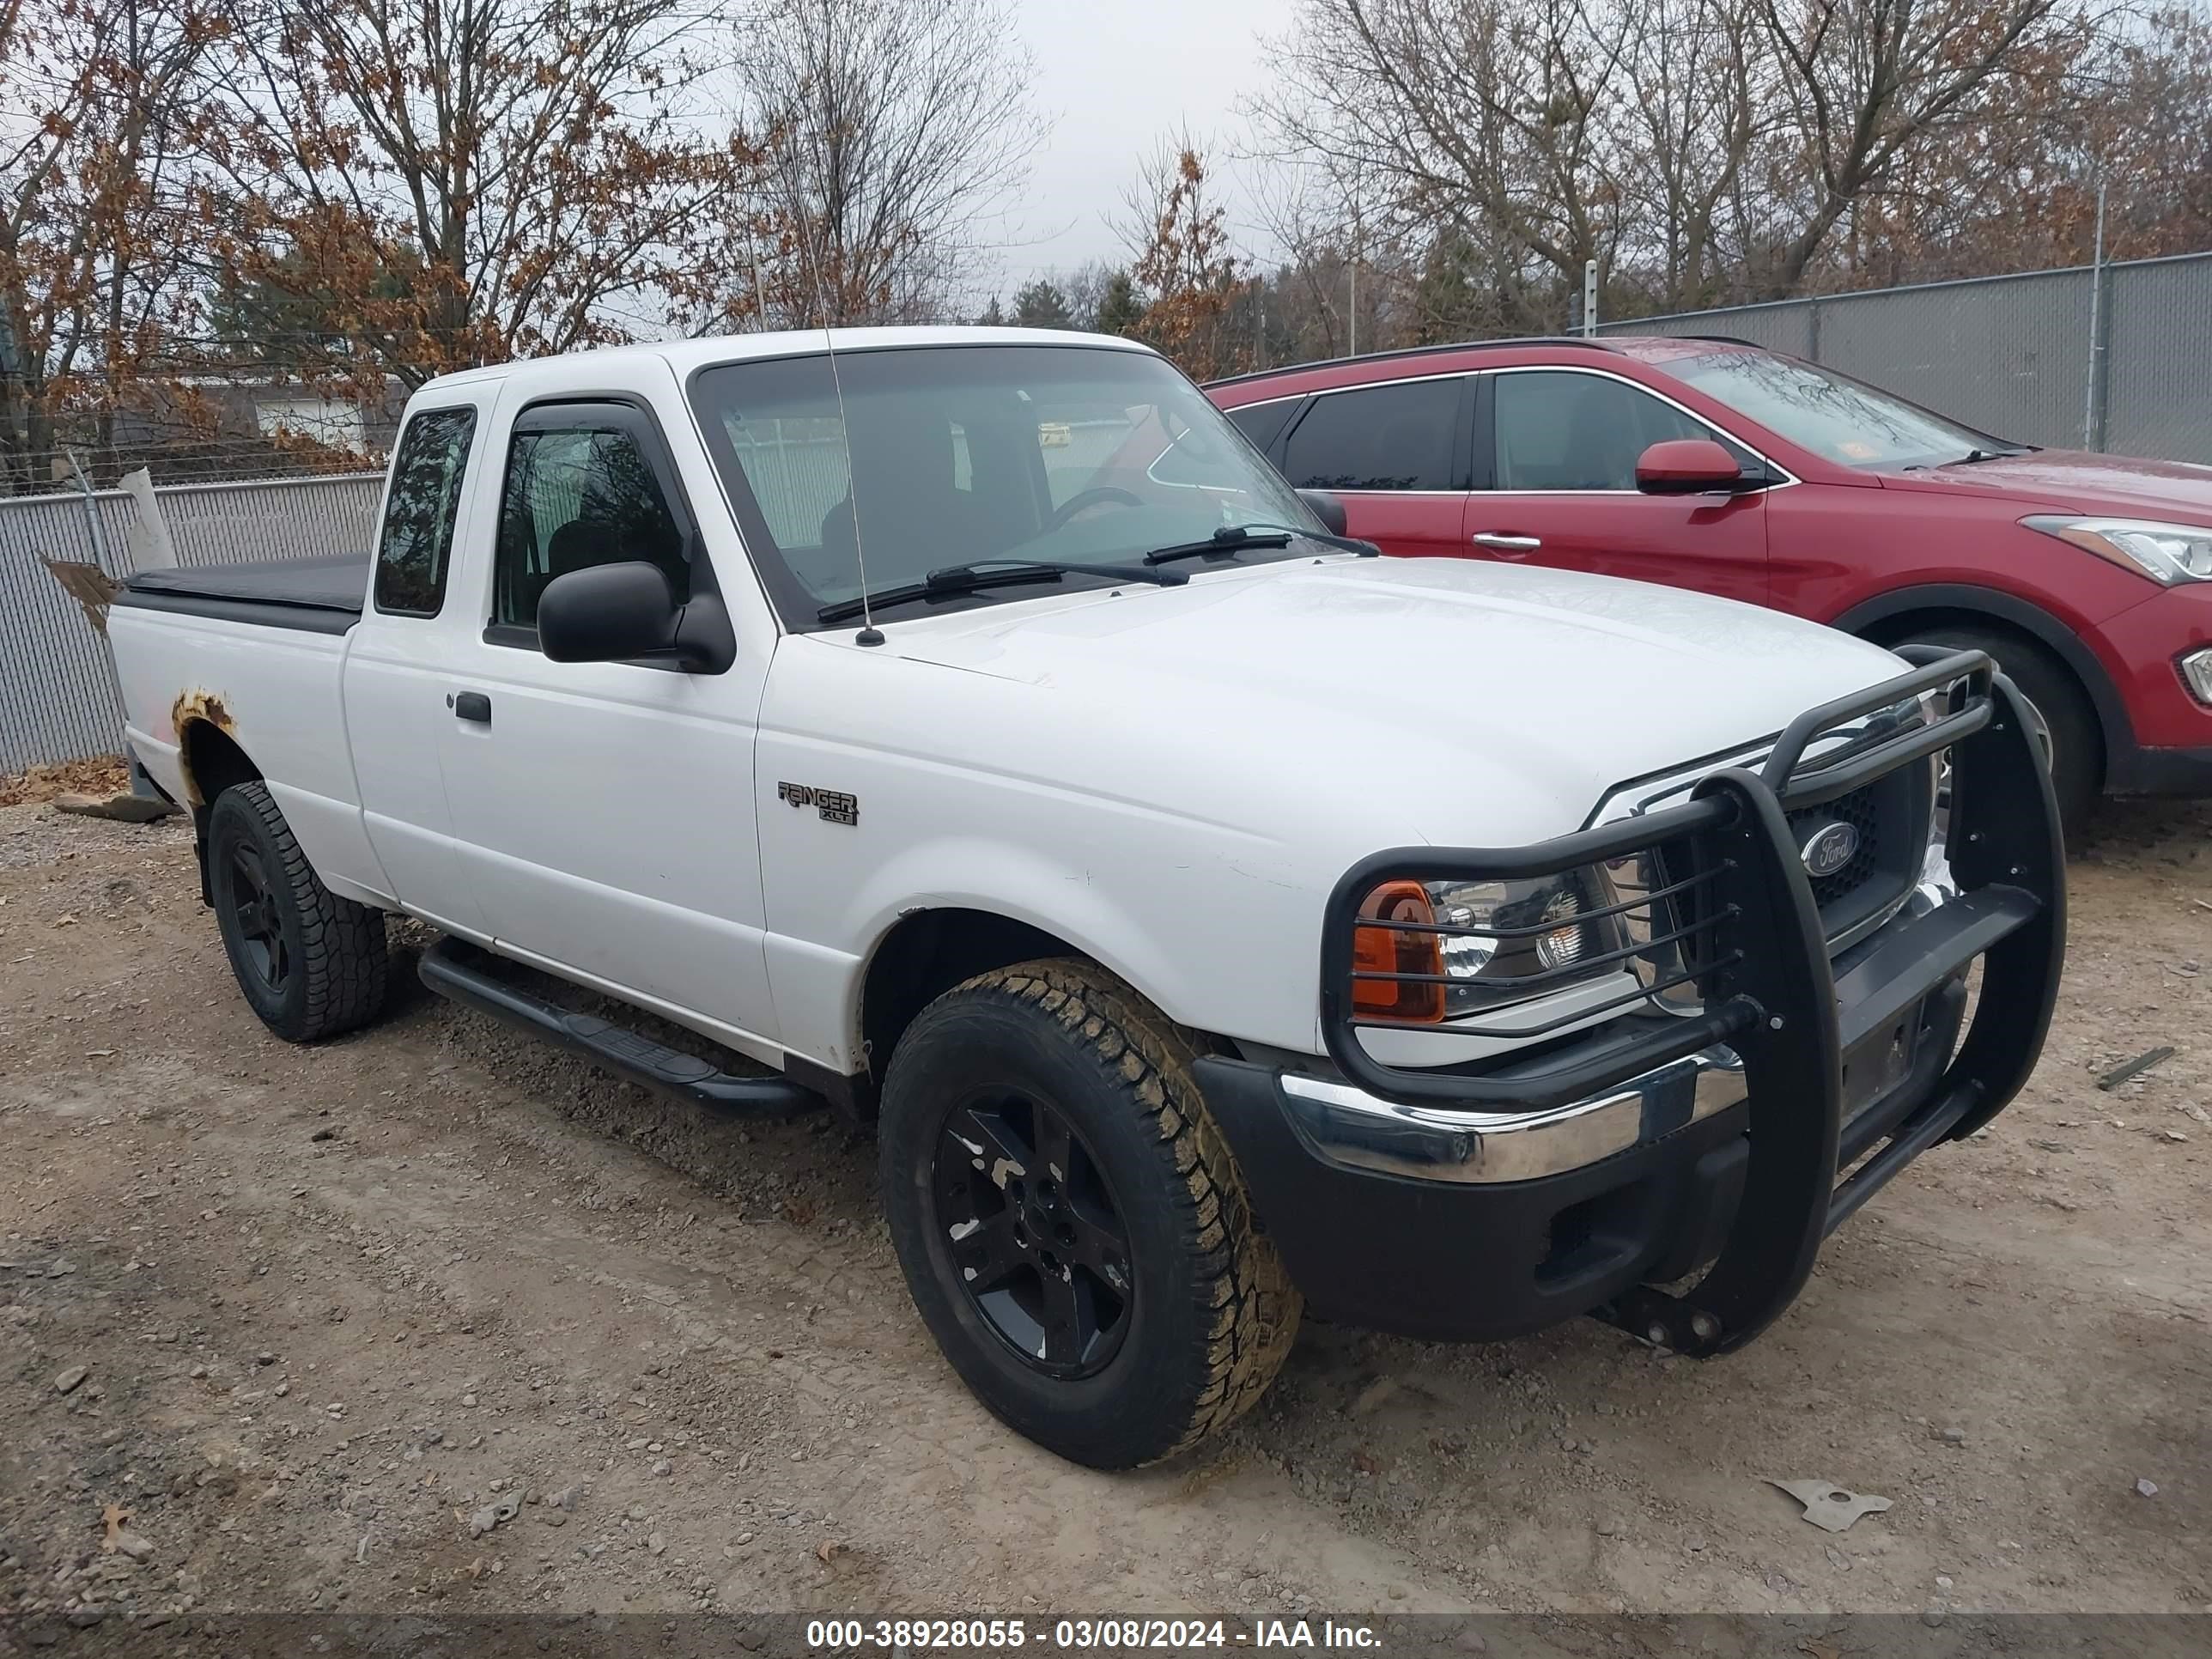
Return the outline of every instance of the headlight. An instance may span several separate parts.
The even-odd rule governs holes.
[[[1461,883],[1395,881],[1376,887],[1360,907],[1362,923],[1411,924],[1400,927],[1362,925],[1354,931],[1354,970],[1413,976],[1394,980],[1354,979],[1355,1012],[1369,1017],[1431,1024],[1473,1014],[1492,1006],[1555,991],[1588,977],[1621,970],[1620,960],[1596,961],[1621,946],[1619,915],[1590,915],[1612,905],[1605,882],[1595,870],[1580,869],[1540,878]]]
[[[2165,585],[2212,580],[2212,527],[2124,519],[2037,515],[2021,520],[2025,526],[2066,541]]]

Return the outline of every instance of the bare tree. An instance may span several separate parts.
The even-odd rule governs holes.
[[[1248,172],[1259,228],[1284,256],[1275,273],[1263,281],[1270,361],[1317,359],[1388,349],[1434,336],[1427,325],[1452,326],[1423,313],[1422,249],[1435,238],[1407,215],[1391,210],[1388,189],[1356,171],[1309,158],[1248,157]]]
[[[737,234],[765,260],[762,288],[770,314],[787,322],[916,321],[948,314],[978,267],[985,227],[1012,207],[1046,130],[1028,99],[1034,64],[1018,40],[1007,0],[782,0],[747,14],[736,32],[736,73],[744,99],[744,120],[767,137],[774,161],[763,192],[745,204],[754,216]]]
[[[1109,287],[1116,272],[1105,260],[1093,258],[1063,272],[1049,272],[1065,296],[1073,326],[1085,331],[1096,328]]]
[[[203,199],[225,287],[290,296],[299,340],[325,374],[416,381],[459,366],[617,340],[718,295],[722,251],[705,233],[706,209],[745,182],[759,157],[741,143],[708,144],[684,119],[679,97],[698,69],[684,54],[695,14],[672,0],[324,0],[312,7],[258,0],[234,34],[226,84],[231,125],[206,157],[215,177]]]
[[[1759,33],[1761,0],[1642,0],[1627,13],[1631,22],[1624,68],[1632,94],[1621,110],[1620,175],[1628,206],[1624,249],[1610,277],[1641,282],[1650,301],[1662,309],[1692,308],[1728,298],[1728,275],[1741,267],[1741,239],[1755,170],[1776,125],[1774,99],[1778,76]]]
[[[2203,0],[2154,8],[2115,40],[2110,54],[2097,63],[2083,106],[2093,116],[2079,149],[2070,247],[2077,249],[2088,228],[2086,210],[2100,180],[2112,191],[2112,251],[2119,258],[2150,257],[2212,247],[2212,125],[2201,120],[2171,124],[2171,111],[2212,107],[2212,7]]]
[[[1292,360],[1330,358],[1347,354],[1352,333],[1349,312],[1354,298],[1350,249],[1355,240],[1350,191],[1322,165],[1303,160],[1258,168],[1255,197],[1259,225],[1285,256],[1269,286],[1279,325],[1287,331]]]
[[[1814,278],[1878,283],[2081,263],[2092,256],[2101,198],[2107,198],[2106,257],[2133,258],[2198,250],[2212,240],[2212,140],[2201,125],[2170,126],[2165,112],[2212,96],[2212,14],[2200,3],[2130,15],[2084,39],[2062,39],[2062,49],[2035,53],[2021,63],[1999,118],[1954,131],[1943,143],[1916,146],[1847,216],[1833,251],[1813,268]]]
[[[2081,220],[2081,175],[2130,173],[2169,226],[2193,222],[2190,163],[2148,165],[2176,145],[2112,143],[2115,111],[2138,132],[2158,120],[2140,89],[2195,88],[2205,58],[2203,0],[2181,0],[2172,11],[2123,14],[2127,0],[1302,0],[1295,31],[1275,49],[1285,73],[1255,111],[1279,156],[1331,179],[1359,178],[1370,234],[1399,238],[1423,268],[1425,331],[1451,313],[1501,329],[1559,327],[1588,260],[1599,264],[1604,311],[1679,308],[1993,264],[2028,226],[2071,227]],[[1308,240],[1341,247],[1346,221],[1342,206]]]
[[[2095,0],[1757,0],[1765,30],[1778,56],[1782,92],[1790,110],[1800,200],[1788,232],[1772,246],[1766,289],[1775,295],[1794,293],[1853,205],[1876,195],[1919,155],[1933,148],[1986,143],[1992,131],[2013,123],[2049,118],[2051,104],[2031,94],[2051,84],[2051,70],[2087,52],[2108,15]]]
[[[1275,48],[1285,68],[1283,85],[1261,100],[1260,118],[1283,153],[1312,158],[1334,176],[1358,176],[1376,191],[1364,205],[1376,222],[1435,230],[1454,225],[1476,246],[1498,248],[1534,291],[1530,308],[1549,313],[1589,258],[1609,263],[1620,233],[1624,198],[1611,126],[1632,94],[1626,72],[1633,13],[1581,0],[1304,0],[1296,32]]]

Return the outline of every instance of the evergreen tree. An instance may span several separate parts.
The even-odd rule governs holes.
[[[1126,336],[1133,335],[1144,319],[1146,307],[1127,271],[1115,271],[1109,280],[1098,308],[1096,326],[1097,332]]]
[[[1050,280],[1041,276],[1021,289],[1015,297],[1012,320],[1017,326],[1040,328],[1066,329],[1073,326],[1073,317],[1066,298],[1060,288]]]

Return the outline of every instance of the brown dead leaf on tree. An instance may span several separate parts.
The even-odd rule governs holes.
[[[1231,309],[1252,286],[1232,243],[1224,209],[1207,194],[1209,173],[1203,158],[1187,132],[1168,142],[1146,166],[1141,181],[1127,201],[1134,222],[1124,234],[1135,256],[1130,276],[1152,296],[1136,331],[1200,381],[1235,374],[1250,367],[1250,345],[1232,325]]]
[[[113,453],[118,413],[156,401],[187,435],[191,389],[177,370],[176,335],[191,306],[197,249],[182,197],[186,158],[208,143],[210,68],[216,47],[232,30],[230,10],[204,0],[27,0],[0,7],[0,108],[11,112],[6,159],[0,168],[0,488],[49,489]]]

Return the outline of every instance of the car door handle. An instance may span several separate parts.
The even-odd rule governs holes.
[[[487,695],[477,692],[462,692],[455,695],[449,700],[458,718],[475,723],[489,725],[492,719],[490,700]]]
[[[1471,538],[1474,544],[1499,551],[1524,552],[1540,549],[1542,544],[1540,538],[1528,535],[1493,532],[1482,532],[1474,533]]]

